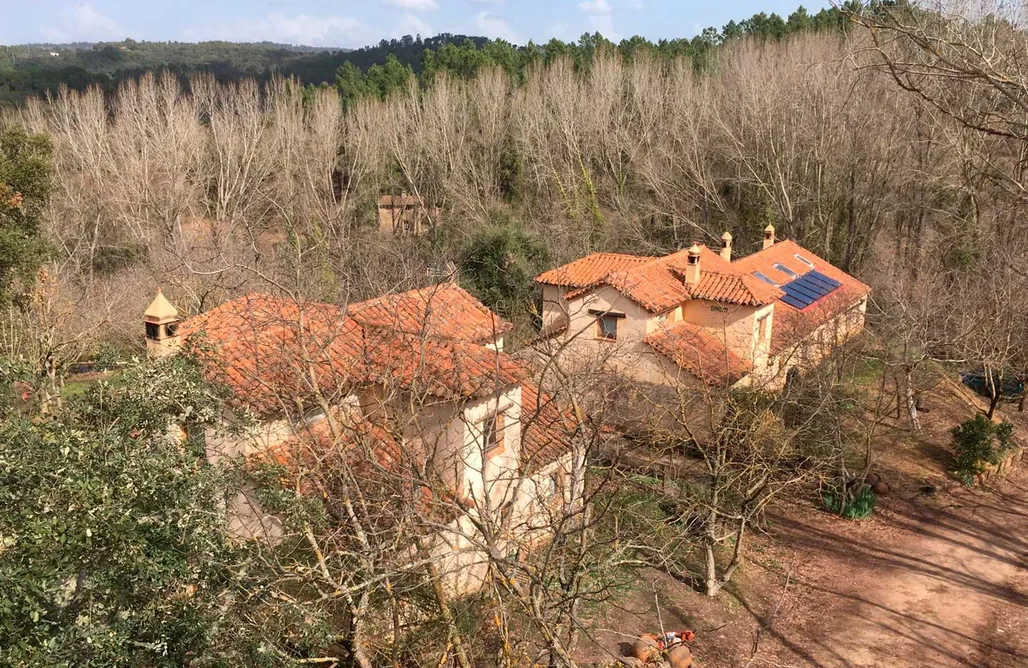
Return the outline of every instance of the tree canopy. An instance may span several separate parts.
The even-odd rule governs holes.
[[[39,230],[39,220],[52,186],[53,171],[51,142],[46,136],[29,134],[19,128],[0,132],[0,301],[11,297],[12,284],[19,279],[29,278],[44,260],[46,247]]]

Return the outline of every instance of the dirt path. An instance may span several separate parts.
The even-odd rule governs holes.
[[[753,665],[874,667],[915,666],[956,666],[1001,667],[1028,666],[1028,475],[1023,471],[999,483],[997,489],[985,492],[953,490],[942,507],[927,506],[924,498],[889,499],[873,521],[863,524],[843,523],[824,517],[795,520],[791,513],[778,517],[779,538],[796,558],[791,576],[794,597],[785,596],[785,611],[769,628],[767,648],[762,647]]]

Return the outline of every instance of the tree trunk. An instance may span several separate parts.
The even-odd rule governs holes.
[[[717,568],[715,554],[715,547],[717,540],[716,536],[717,530],[717,513],[713,504],[716,503],[717,497],[715,496],[709,513],[705,544],[706,576],[705,582],[706,596],[713,597],[721,590],[721,583],[717,575]]]
[[[439,609],[447,628],[450,643],[453,648],[457,665],[461,668],[471,668],[471,664],[464,649],[463,640],[450,607],[447,594],[433,563],[429,562],[426,566],[426,570],[431,582]]]
[[[993,388],[993,395],[990,400],[987,416],[988,419],[992,420],[1001,397],[1001,394],[998,388]]]
[[[365,646],[365,623],[368,616],[367,611],[369,596],[368,590],[364,590],[356,603],[351,605],[351,629],[347,644],[354,664],[360,668],[374,668]]]
[[[912,430],[919,433],[922,429],[919,419],[916,397],[914,391],[912,368],[908,366],[905,375],[905,390],[907,407]]]

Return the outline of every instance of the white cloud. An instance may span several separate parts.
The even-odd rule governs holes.
[[[643,0],[628,0],[627,4],[630,9],[638,11],[644,9],[644,4]]]
[[[604,37],[616,43],[620,41],[622,37],[615,29],[613,23],[613,17],[609,14],[600,14],[589,17],[589,32],[593,33],[598,32]]]
[[[620,34],[614,29],[611,6],[607,0],[585,0],[578,5],[581,11],[588,15],[588,32],[593,33],[598,32],[612,41],[617,42],[621,39]],[[641,3],[641,0],[632,0],[632,1]]]
[[[364,46],[372,35],[367,27],[355,19],[343,16],[331,16],[323,17],[303,15],[289,16],[279,13],[272,13],[261,19],[246,20],[227,26],[203,29],[195,28],[185,31],[184,38],[191,40],[217,39],[236,41],[268,41],[301,45],[354,47]]]
[[[420,34],[423,37],[433,36],[435,33],[431,26],[417,16],[410,14],[405,14],[394,31],[393,36],[398,37],[406,35],[416,35]]]
[[[505,20],[486,11],[481,11],[477,16],[473,24],[475,34],[479,34],[483,36],[495,39],[502,39],[517,44],[523,43],[521,38],[511,27]]]
[[[40,31],[44,39],[55,42],[66,41],[92,41],[115,40],[123,37],[122,31],[114,20],[96,11],[89,3],[79,3],[61,13],[55,24],[41,27]]]
[[[439,9],[439,3],[435,0],[382,0],[383,4],[408,10],[417,11],[433,11]]]
[[[611,8],[607,0],[585,0],[579,4],[579,8],[584,12],[588,14],[600,15],[605,14],[610,14]]]

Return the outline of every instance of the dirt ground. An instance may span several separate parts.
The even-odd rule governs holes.
[[[665,628],[694,628],[699,635],[693,645],[698,666],[847,667],[1028,667],[1028,457],[982,489],[967,490],[947,478],[949,428],[974,414],[967,395],[954,386],[943,385],[926,398],[925,432],[916,437],[899,423],[886,428],[879,446],[879,471],[892,487],[868,521],[845,521],[817,510],[811,500],[797,499],[774,507],[767,535],[755,536],[744,568],[723,594],[712,601],[657,570],[643,572],[618,608],[594,623],[591,641],[583,648],[583,660],[607,664],[626,651],[630,635]],[[1028,435],[1028,424],[1018,424],[1019,436]],[[1010,414],[1012,422],[1025,416]]]

